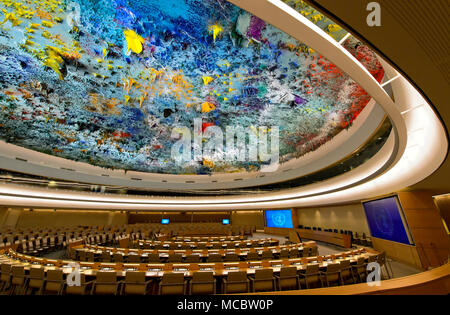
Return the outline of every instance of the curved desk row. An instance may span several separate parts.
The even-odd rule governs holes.
[[[307,242],[305,243],[295,244],[253,248],[222,249],[202,250],[144,250],[121,248],[106,247],[93,245],[81,245],[71,248],[71,257],[74,258],[80,257],[80,252],[92,252],[94,255],[94,261],[100,261],[104,257],[105,253],[109,253],[108,257],[112,258],[114,254],[120,254],[122,260],[128,260],[131,256],[136,255],[142,262],[147,261],[150,255],[158,255],[161,262],[166,262],[170,255],[180,255],[184,260],[187,256],[196,255],[202,260],[205,261],[212,255],[218,255],[225,259],[227,254],[234,254],[238,256],[239,260],[247,260],[248,254],[251,253],[256,253],[261,256],[265,252],[269,252],[275,256],[279,256],[284,249],[285,254],[290,254],[297,250],[295,253],[295,257],[302,256],[306,248],[308,251],[305,256],[317,256],[317,246],[315,242]],[[272,257],[268,259],[274,259],[273,255]],[[75,252],[78,256],[74,256]]]
[[[320,268],[326,268],[328,264],[339,262],[343,260],[350,260],[353,264],[361,257],[368,259],[372,256],[376,256],[377,253],[365,248],[354,251],[333,255],[311,257],[287,259],[276,260],[256,261],[221,263],[189,263],[141,264],[118,263],[79,262],[71,260],[55,260],[35,257],[21,254],[10,250],[7,255],[2,254],[0,263],[10,263],[14,265],[20,265],[24,266],[26,270],[42,267],[46,270],[50,270],[62,268],[65,274],[70,274],[74,269],[69,265],[77,263],[80,267],[80,272],[87,276],[95,276],[98,271],[116,271],[118,277],[124,277],[127,271],[146,271],[146,277],[162,277],[163,274],[169,272],[182,272],[186,277],[190,277],[194,272],[201,271],[210,271],[214,273],[214,276],[226,276],[229,272],[236,271],[244,271],[250,274],[254,274],[256,269],[267,268],[271,268],[275,273],[280,272],[280,268],[294,266],[300,271],[305,270],[308,264],[319,264]]]
[[[182,241],[162,241],[150,241],[140,240],[134,241],[134,245],[138,245],[138,248],[145,249],[182,249],[182,247],[188,247],[184,249],[215,249],[226,248],[230,246],[235,248],[244,246],[246,248],[258,246],[260,247],[265,246],[275,246],[279,245],[280,241],[276,239],[268,238],[266,239],[250,240],[244,241],[240,240],[236,241],[218,241],[198,242],[188,241],[190,242]],[[155,248],[160,247],[162,248]]]

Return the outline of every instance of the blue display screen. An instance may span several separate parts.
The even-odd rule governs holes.
[[[169,219],[162,219],[161,222],[163,224],[169,224]]]
[[[223,219],[222,222],[222,224],[227,225],[231,224],[230,223],[230,220],[228,219]]]
[[[411,244],[401,216],[401,210],[396,196],[386,198],[362,203],[363,205],[371,233],[373,237],[405,244]]]
[[[291,210],[267,210],[266,213],[266,227],[285,228],[293,228],[292,218],[291,214]]]

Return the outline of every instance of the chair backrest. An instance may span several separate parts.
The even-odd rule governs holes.
[[[196,263],[201,261],[200,256],[201,255],[196,254],[192,254],[187,256],[186,257],[185,261],[191,263]]]
[[[47,281],[64,281],[63,270],[61,269],[56,269],[52,270],[47,270]]]
[[[98,271],[96,275],[96,279],[97,283],[112,283],[117,281],[117,273],[114,271]]]
[[[95,260],[95,253],[91,251],[88,251],[86,254],[87,261],[92,262],[96,261]]]
[[[214,281],[213,272],[205,272],[201,271],[199,272],[195,272],[192,277],[192,282],[209,282]]]
[[[8,274],[8,276],[11,272],[11,267],[12,265],[8,263],[3,263],[1,266],[0,270],[0,274]]]
[[[155,253],[152,253],[148,255],[148,258],[149,262],[154,263],[159,263],[161,262],[159,254]]]
[[[136,253],[131,253],[128,257],[128,261],[132,263],[140,263],[141,259],[141,256]]]
[[[257,252],[248,252],[247,256],[247,260],[259,260],[259,256]]]
[[[25,275],[25,271],[23,266],[14,266],[14,264],[11,268],[11,273],[13,277],[24,277]]]
[[[239,261],[239,256],[237,254],[233,253],[227,253],[225,256],[225,261]]]
[[[280,270],[280,276],[281,278],[294,277],[297,275],[297,268],[293,266],[291,267],[282,267]]]
[[[123,255],[119,253],[114,253],[113,255],[115,263],[116,262],[123,262]]]
[[[232,272],[229,272],[227,276],[228,283],[229,282],[237,282],[246,281],[247,279],[247,273],[244,271],[236,271]]]
[[[168,262],[182,262],[183,259],[182,254],[169,254]]]
[[[208,262],[222,262],[222,255],[213,253],[208,256]]]
[[[294,249],[290,249],[289,254],[289,255],[292,259],[292,257],[297,257],[299,256],[299,252],[298,248],[292,248]]]
[[[378,255],[372,255],[368,256],[368,260],[369,264],[371,262],[376,262],[378,258]]]
[[[266,250],[262,252],[262,254],[261,259],[265,260],[268,259],[273,259],[273,254],[270,250]]]
[[[111,256],[110,252],[104,251],[103,250],[101,257],[102,257],[102,261],[106,262],[110,262],[111,260]]]
[[[365,264],[365,258],[363,257],[359,257],[358,256],[356,265],[360,266]]]
[[[309,247],[305,247],[303,248],[302,257],[309,257],[311,252],[311,248]]]
[[[315,274],[319,272],[319,268],[320,268],[319,264],[307,264],[305,272],[305,274]]]
[[[351,264],[350,260],[342,260],[340,263],[340,269],[346,269],[351,268]]]
[[[45,277],[45,273],[44,268],[40,267],[41,268],[31,268],[29,274],[29,275],[31,279],[43,279]]]
[[[182,273],[164,273],[161,282],[161,284],[183,284],[184,282],[184,274]]]
[[[127,283],[144,283],[145,281],[145,272],[135,271],[128,271],[126,272],[125,281]]]
[[[273,279],[273,269],[258,269],[256,270],[255,271],[255,279],[258,280],[266,280]]]
[[[331,263],[327,265],[326,270],[327,273],[339,272],[341,270],[341,266],[340,263]]]
[[[384,251],[380,253],[377,256],[377,262],[381,265],[379,266],[384,266],[386,262],[386,252]]]

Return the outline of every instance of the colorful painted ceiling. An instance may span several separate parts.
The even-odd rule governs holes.
[[[241,162],[206,159],[178,164],[171,158],[171,149],[177,140],[171,137],[174,128],[185,126],[194,129],[194,119],[201,119],[203,131],[212,126],[239,126],[256,134],[259,126],[278,126],[280,130],[280,155],[283,162],[315,150],[351,124],[371,99],[354,81],[315,51],[254,16],[223,0],[136,0],[20,1],[0,0],[0,139],[30,149],[107,168],[171,174],[204,174],[258,170],[262,163],[257,161]],[[381,82],[385,72],[373,53],[361,43],[351,39],[345,43],[346,48]],[[337,40],[347,33],[301,1],[286,1]]]

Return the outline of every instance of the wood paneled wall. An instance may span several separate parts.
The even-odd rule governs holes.
[[[450,194],[446,194],[446,195],[437,196],[433,199],[438,209],[443,220],[444,220],[447,227],[447,232],[449,235],[450,225]]]
[[[353,204],[321,207],[297,208],[297,224],[294,223],[294,227],[300,225],[312,227],[317,227],[342,230],[349,230],[360,234],[365,233],[370,236],[370,231],[367,222],[363,207],[362,207],[361,203],[351,203]]]
[[[414,240],[422,265],[425,269],[442,265],[449,259],[450,253],[450,239],[444,227],[441,216],[433,200],[434,191],[409,191],[405,192],[399,192],[398,195]]]
[[[199,212],[195,213],[189,212],[156,212],[152,213],[150,212],[148,213],[130,213],[128,222],[129,224],[144,223],[160,223],[162,218],[169,219],[171,223],[221,223],[223,219],[231,219],[231,212],[219,212],[211,213],[209,212],[205,213]],[[239,222],[236,222],[236,224],[245,225]]]
[[[14,228],[41,227],[75,226],[84,225],[122,225],[127,224],[128,219],[126,213],[107,211],[94,211],[72,210],[32,210],[34,211],[19,209],[8,209],[4,217],[3,222],[0,221],[1,226],[6,226]]]

